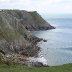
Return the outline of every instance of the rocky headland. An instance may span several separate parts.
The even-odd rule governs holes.
[[[32,35],[30,31],[34,31],[45,30],[53,29],[56,28],[52,26],[43,19],[36,11],[30,12],[28,12],[24,10],[0,10],[0,63],[1,61],[1,60],[5,60],[3,61],[7,63],[10,62],[8,61],[22,64],[26,64],[28,56],[29,57],[37,57],[38,54],[40,50],[40,47],[37,46],[37,43],[41,41],[43,39],[36,38],[38,37],[32,36]],[[2,57],[3,59],[1,59]]]

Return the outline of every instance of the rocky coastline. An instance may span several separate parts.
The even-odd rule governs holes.
[[[4,62],[1,60],[4,60],[5,63],[16,62],[14,63],[24,64],[26,65],[28,61],[27,59],[30,57],[36,57],[34,58],[38,57],[38,54],[40,50],[40,47],[36,46],[38,45],[36,44],[42,40],[44,39],[42,39],[38,38],[34,36],[33,37],[30,31],[34,31],[45,30],[54,29],[56,28],[52,26],[43,19],[36,11],[30,12],[28,12],[24,10],[0,10],[0,63],[1,61]],[[35,62],[33,63],[32,61],[32,65],[35,66],[36,64],[36,67],[39,63],[40,66],[43,66],[43,64],[39,62]],[[44,40],[45,41],[46,43],[46,40]],[[1,59],[2,57],[3,59]]]

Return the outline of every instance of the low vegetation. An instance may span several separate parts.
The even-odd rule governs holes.
[[[33,67],[29,67],[31,68],[25,66],[19,65],[15,64],[17,65],[11,65],[9,66],[5,64],[0,64],[0,72],[72,72],[72,64],[63,65],[63,66],[49,67],[38,67],[40,68],[36,67],[37,68]]]

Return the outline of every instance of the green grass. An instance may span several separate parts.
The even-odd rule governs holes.
[[[72,64],[63,65],[63,66],[49,67],[37,67],[39,68],[35,67],[37,68],[33,67],[30,68],[25,66],[19,65],[14,65],[8,66],[4,64],[0,64],[0,72],[72,72]]]

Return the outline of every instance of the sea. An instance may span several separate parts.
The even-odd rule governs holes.
[[[46,59],[49,66],[57,66],[65,64],[72,63],[72,18],[49,18],[51,19],[47,18],[49,19],[46,18],[47,22],[51,24],[51,25],[56,27],[56,29],[49,30],[43,31],[37,31],[33,32],[33,35],[39,37],[40,38],[42,38],[48,41],[46,42],[44,42],[42,41],[38,43],[38,46],[41,47],[41,51],[40,51],[39,55],[43,55],[45,59]]]

